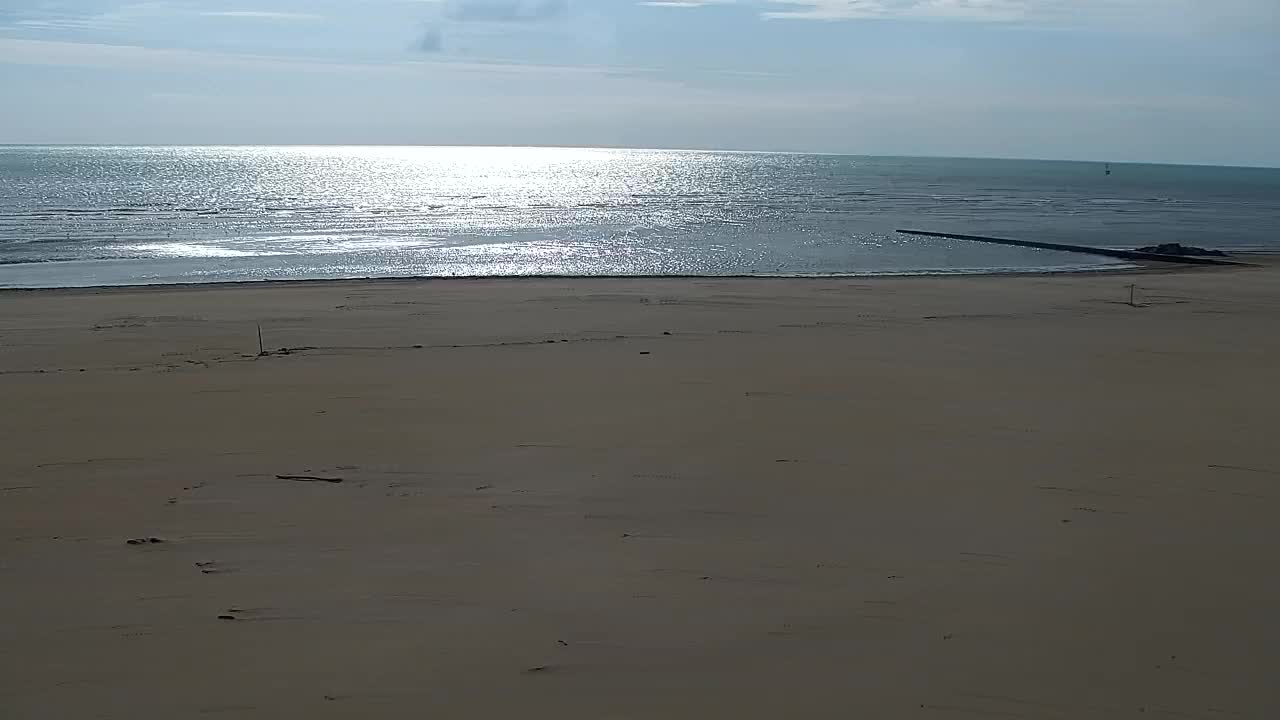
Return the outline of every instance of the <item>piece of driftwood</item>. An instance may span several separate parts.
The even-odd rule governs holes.
[[[330,478],[313,476],[295,475],[276,475],[276,479],[303,482],[322,482],[336,484],[344,483],[344,478]]]

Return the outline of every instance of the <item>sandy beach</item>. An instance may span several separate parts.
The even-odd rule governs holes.
[[[1254,268],[1154,273],[853,279],[415,280],[0,292],[0,718],[232,718],[1272,718],[1280,716],[1280,576],[1280,378],[1280,263]]]

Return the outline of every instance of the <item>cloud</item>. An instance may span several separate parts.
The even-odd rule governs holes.
[[[647,0],[639,3],[640,5],[652,7],[673,8],[696,8],[717,5],[732,4],[734,0]]]
[[[9,38],[0,37],[0,66],[9,65],[127,69],[201,70],[225,68],[238,70],[366,74],[419,74],[433,72],[479,73],[509,76],[517,75],[623,77],[655,77],[666,71],[660,68],[522,63],[497,60],[462,60],[440,59],[385,62],[336,62],[318,58],[155,48],[132,45]]]
[[[1008,21],[1026,18],[1033,0],[774,0],[768,4],[779,8],[762,12],[765,18],[780,19],[841,20],[871,18],[942,18],[990,21]]]
[[[446,0],[445,13],[450,20],[464,22],[521,23],[548,21],[560,19],[568,14],[570,0]]]
[[[437,10],[412,45],[414,51],[425,54],[443,53],[445,46],[445,30],[450,29],[450,35],[457,35],[458,27],[449,29],[451,25],[517,25],[526,26],[557,21],[568,17],[570,0],[438,0],[431,0],[430,4]]]
[[[960,21],[1042,27],[1104,28],[1148,31],[1170,31],[1188,34],[1228,31],[1274,32],[1280,28],[1280,3],[1276,0],[645,0],[639,4],[663,7],[693,7],[711,4],[732,4],[756,10],[763,19],[774,20],[842,21],[875,20]]]
[[[155,18],[167,16],[173,14],[173,8],[168,2],[141,2],[124,5],[103,11],[93,11],[64,9],[62,5],[48,3],[31,10],[10,13],[16,19],[13,23],[16,27],[34,30],[63,31],[118,31]]]
[[[310,21],[324,19],[321,15],[306,13],[263,11],[206,11],[199,14],[204,17],[234,18],[243,19],[297,21]]]
[[[428,26],[414,43],[413,49],[420,53],[429,54],[438,53],[443,50],[443,39],[442,34],[438,28]]]
[[[15,27],[30,30],[97,32],[122,32],[144,25],[161,23],[184,22],[202,18],[287,22],[323,20],[323,16],[311,13],[258,10],[199,10],[188,3],[151,1],[124,4],[113,7],[106,6],[74,8],[71,4],[44,3],[21,11],[7,11],[0,14],[0,21],[7,15],[13,19],[9,22]]]

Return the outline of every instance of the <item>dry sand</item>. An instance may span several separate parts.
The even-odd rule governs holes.
[[[1280,449],[1280,268],[1259,269],[1116,275],[810,280],[401,281],[0,293],[0,717],[10,720],[80,718],[900,718],[1280,718]],[[270,347],[308,348],[257,359],[256,322]],[[343,478],[342,484],[283,480],[277,474]],[[1141,307],[1126,306],[1128,283],[1138,282]]]

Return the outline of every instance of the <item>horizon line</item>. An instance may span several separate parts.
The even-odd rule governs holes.
[[[899,159],[968,160],[1007,162],[1037,162],[1082,164],[1141,165],[1171,167],[1204,167],[1257,170],[1280,170],[1280,165],[1247,165],[1218,163],[1096,159],[1073,159],[1018,156],[931,155],[866,153],[823,151],[743,149],[739,148],[674,148],[596,145],[478,144],[336,143],[83,143],[67,142],[45,143],[12,143],[0,142],[0,148],[273,148],[404,148],[433,149],[495,149],[587,150],[650,152],[794,155]]]

